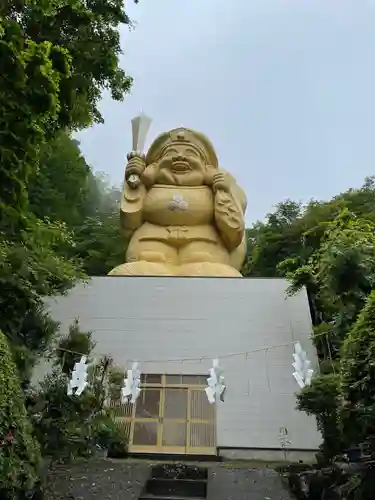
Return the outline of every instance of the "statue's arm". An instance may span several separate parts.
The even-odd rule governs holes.
[[[142,184],[135,188],[129,186],[125,179],[123,190],[120,206],[120,220],[122,231],[126,239],[129,238],[133,233],[137,229],[143,224],[143,207],[146,190],[145,186]]]
[[[147,190],[151,188],[155,181],[157,173],[157,165],[153,164],[146,166],[142,158],[136,157],[130,160],[126,168],[124,184],[120,207],[120,217],[121,227],[125,238],[129,238],[143,223],[143,207]],[[129,185],[128,180],[133,173],[139,177],[139,183],[135,186]]]
[[[125,176],[120,206],[120,221],[122,230],[125,238],[129,238],[135,230],[139,228],[143,222],[143,207],[147,189],[144,182],[142,182],[142,177],[146,169],[146,163],[144,157],[138,155],[132,152],[128,156],[128,163],[125,170]]]
[[[229,252],[234,251],[242,242],[245,231],[245,220],[244,216],[247,202],[245,194],[241,188],[233,180],[228,189],[218,189],[215,195],[215,218],[216,224],[224,244]]]

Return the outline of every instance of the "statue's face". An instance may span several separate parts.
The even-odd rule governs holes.
[[[165,150],[163,155],[158,163],[158,172],[156,176],[156,183],[163,184],[169,184],[185,186],[198,186],[204,184],[207,173],[206,163],[202,154],[194,147],[188,144],[177,144],[168,146]]]

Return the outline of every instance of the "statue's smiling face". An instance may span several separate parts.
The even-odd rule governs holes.
[[[158,173],[156,178],[156,182],[162,184],[169,184],[191,186],[196,186],[204,184],[206,168],[205,160],[202,154],[193,146],[189,144],[175,144],[169,146],[164,150],[163,154],[158,163]]]

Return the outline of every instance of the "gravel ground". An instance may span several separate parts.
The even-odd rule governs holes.
[[[291,500],[291,496],[283,486],[279,474],[274,470],[270,468],[259,468],[255,469],[249,468],[233,468],[228,464],[224,463],[212,468],[212,478],[209,482],[208,493],[208,500]]]
[[[118,461],[101,459],[67,466],[57,466],[48,474],[47,481],[48,487],[47,500],[129,500],[138,498],[145,483],[150,475],[153,462],[143,461]],[[247,467],[233,467],[228,463],[220,464],[201,464],[201,467],[209,467],[208,500],[261,500],[291,500],[289,493],[283,488],[278,474],[272,469],[265,468],[251,469]]]

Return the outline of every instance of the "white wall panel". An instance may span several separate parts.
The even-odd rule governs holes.
[[[48,302],[53,318],[61,322],[61,332],[66,333],[74,318],[78,318],[82,329],[91,331],[97,343],[96,354],[111,354],[118,365],[125,366],[133,360],[140,360],[143,372],[205,374],[212,363],[209,359],[239,352],[249,353],[238,357],[223,358],[221,364],[225,370],[227,388],[226,401],[218,407],[218,447],[279,448],[279,427],[287,427],[293,449],[316,449],[321,440],[316,430],[315,420],[296,410],[295,392],[299,389],[292,376],[293,341],[299,340],[307,351],[311,360],[316,363],[316,355],[309,337],[311,333],[311,322],[306,294],[304,291],[291,298],[286,298],[285,291],[288,283],[282,279],[115,277],[91,278],[88,284],[78,286],[66,296]],[[169,360],[183,358],[199,358],[195,361],[173,362]]]

